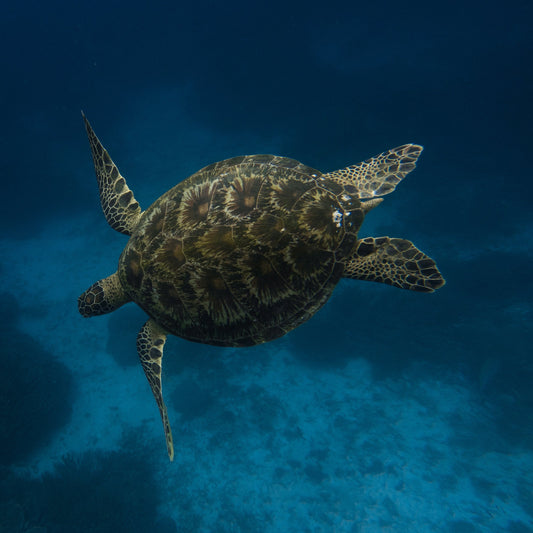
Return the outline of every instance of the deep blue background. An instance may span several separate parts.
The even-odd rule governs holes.
[[[276,152],[325,171],[343,167],[409,141],[426,146],[417,169],[365,223],[363,234],[407,237],[436,259],[448,285],[430,297],[343,282],[327,307],[313,320],[283,340],[297,359],[320,368],[342,367],[351,357],[365,356],[377,377],[398,376],[413,363],[422,363],[427,372],[455,371],[494,402],[491,437],[531,453],[533,447],[532,278],[533,232],[531,169],[533,71],[532,67],[531,1],[485,2],[232,2],[123,2],[107,0],[81,4],[55,1],[4,4],[0,18],[0,100],[2,107],[0,143],[0,176],[3,194],[0,221],[6,246],[14,247],[37,236],[46,240],[51,223],[68,224],[78,216],[93,217],[99,233],[106,225],[99,208],[88,147],[79,112],[83,109],[144,207],[173,185],[207,163],[244,153]],[[23,358],[43,362],[52,355],[44,352],[25,323],[16,294],[10,294],[10,277],[18,274],[0,257],[2,319],[4,376],[32,373],[31,364],[21,371],[11,359],[14,335]],[[149,469],[139,457],[111,456],[62,465],[67,478],[75,467],[98,480],[104,468]],[[27,432],[20,427],[3,447],[2,465],[25,462]],[[109,322],[121,338],[134,337],[142,316],[130,321],[126,312]],[[56,432],[70,415],[67,401],[50,402],[57,419],[44,423],[43,434]],[[17,418],[11,395],[17,394],[6,385],[2,390],[5,428]],[[47,381],[34,376],[25,384],[35,395],[34,406],[47,394]],[[5,470],[1,494],[27,490]],[[68,375],[61,381],[65,399],[76,393]],[[34,313],[55,313],[55,309],[39,310],[39,295],[35,294]],[[527,531],[528,526],[518,520],[508,531]],[[121,341],[110,339],[109,353],[120,351]],[[58,477],[43,481],[60,493]],[[160,520],[160,531],[173,531],[173,524]],[[140,532],[155,526],[137,521]],[[59,524],[62,519],[50,515],[48,524]],[[156,498],[149,509],[155,517]],[[531,497],[521,507],[533,505]],[[76,294],[86,287],[72,287]]]

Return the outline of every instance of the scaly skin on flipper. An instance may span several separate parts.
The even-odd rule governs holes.
[[[117,168],[95,134],[84,114],[82,113],[91,148],[100,194],[101,205],[107,221],[112,228],[123,234],[130,235],[137,225],[141,214],[141,208]]]
[[[347,262],[343,276],[347,278],[380,282],[400,288],[423,292],[431,292],[443,286],[445,282],[433,260],[415,247],[412,242],[403,239],[384,237],[377,238],[367,238],[360,240],[354,252]]]
[[[163,400],[161,379],[163,350],[166,339],[166,333],[154,320],[150,319],[145,324],[137,336],[137,350],[144,370],[152,391],[158,405],[164,428],[168,455],[173,462],[174,452],[172,434],[166,407]]]
[[[346,186],[356,188],[360,199],[386,195],[393,191],[398,183],[410,172],[415,168],[417,160],[424,147],[414,144],[405,144],[357,164],[325,174],[324,178],[330,178]]]

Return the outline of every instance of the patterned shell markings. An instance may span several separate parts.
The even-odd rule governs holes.
[[[357,195],[348,192],[344,186],[323,177],[321,173],[291,159],[264,155],[232,158],[204,168],[160,197],[143,215],[120,259],[119,276],[130,297],[170,333],[195,341],[226,346],[252,345],[279,337],[310,318],[327,300],[343,273],[343,260],[352,252],[364,215]]]

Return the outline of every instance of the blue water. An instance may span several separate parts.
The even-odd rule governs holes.
[[[96,0],[83,6],[54,0],[3,4],[0,20],[2,114],[0,152],[2,195],[0,251],[0,531],[17,533],[116,532],[458,532],[533,532],[533,302],[532,129],[532,5],[530,1],[472,2],[251,2],[141,3]],[[113,272],[126,239],[108,227],[102,214],[80,108],[84,111],[144,208],[172,186],[208,163],[241,154],[270,153],[292,157],[324,172],[344,167],[406,142],[425,146],[417,168],[366,219],[360,235],[406,237],[436,260],[448,284],[432,295],[418,294],[372,283],[343,280],[325,307],[307,323],[278,341],[252,348],[223,350],[170,337],[165,347],[163,386],[174,434],[176,459],[168,462],[159,414],[135,353],[135,337],[146,316],[131,303],[110,315],[85,320],[78,315],[76,297],[95,281]]]

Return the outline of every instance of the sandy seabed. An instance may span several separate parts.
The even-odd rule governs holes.
[[[133,315],[139,324],[132,324],[132,365],[120,364],[109,352],[110,316],[84,320],[77,313],[76,298],[90,283],[113,272],[124,238],[108,232],[108,228],[86,217],[53,226],[30,240],[0,240],[0,253],[5,266],[1,289],[15,297],[20,309],[18,327],[71,369],[76,389],[71,419],[45,448],[14,469],[34,477],[51,470],[63,456],[94,450],[120,450],[125,432],[134,432],[146,446],[138,452],[149,455],[156,466],[161,512],[175,520],[179,531],[345,532],[412,531],[494,532],[533,530],[533,450],[504,444],[492,427],[492,404],[460,374],[450,371],[432,375],[431,368],[412,366],[401,375],[377,380],[364,353],[347,359],[344,365],[332,368],[306,364],[292,353],[294,346],[282,341],[248,350],[203,348],[172,337],[165,347],[164,391],[174,432],[176,459],[169,464],[158,412],[139,364],[135,364],[135,330],[142,326],[142,312]],[[180,353],[199,350],[198,362],[180,366]]]

